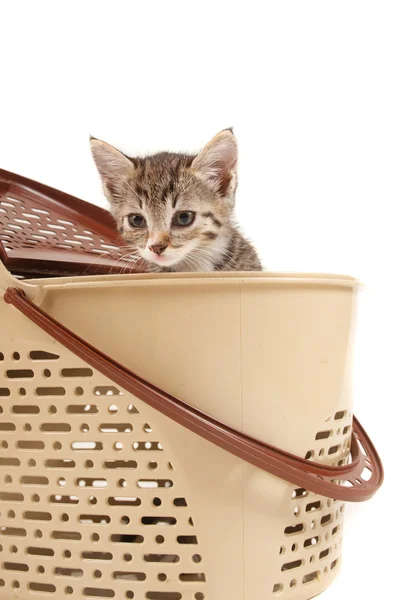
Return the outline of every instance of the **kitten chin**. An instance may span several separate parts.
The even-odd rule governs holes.
[[[94,160],[101,177],[105,194],[110,203],[112,213],[127,245],[135,256],[146,261],[151,271],[164,272],[257,271],[262,267],[253,245],[243,237],[234,221],[233,214],[237,181],[237,141],[231,129],[220,131],[197,155],[165,152],[141,158],[130,158],[105,142],[91,138],[91,148]]]
[[[171,264],[164,264],[162,255],[159,262],[152,259],[147,261],[152,270],[156,269],[159,272],[211,272],[216,270],[215,266],[220,262],[224,261],[229,243],[230,236],[221,234],[207,248],[207,252],[201,251],[194,245],[192,250],[189,249],[186,253],[182,255],[181,259]],[[143,259],[146,261],[146,255],[139,252]]]

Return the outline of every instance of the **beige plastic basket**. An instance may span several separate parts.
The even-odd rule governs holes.
[[[336,576],[340,563],[344,500],[366,500],[382,483],[382,465],[368,437],[355,419],[352,437],[351,362],[353,316],[357,285],[354,279],[338,276],[265,274],[183,275],[131,275],[16,281],[0,263],[0,332],[0,407],[0,599],[18,598],[125,598],[139,600],[305,600],[322,592]]]

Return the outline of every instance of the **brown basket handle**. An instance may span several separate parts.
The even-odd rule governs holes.
[[[378,454],[367,434],[354,416],[351,446],[351,464],[339,467],[332,467],[309,461],[252,438],[232,428],[165,392],[136,375],[85,341],[30,301],[21,290],[9,287],[4,296],[4,300],[15,307],[36,324],[64,346],[111,380],[156,410],[223,449],[253,465],[292,484],[320,495],[340,500],[358,502],[370,499],[383,483],[383,467]]]

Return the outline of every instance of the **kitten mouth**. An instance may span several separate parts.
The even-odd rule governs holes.
[[[155,255],[151,257],[151,260],[156,263],[161,263],[166,262],[167,257],[164,255]]]
[[[180,262],[185,257],[178,253],[167,250],[166,253],[159,255],[155,254],[147,249],[139,250],[139,251],[143,259],[150,263],[160,266],[170,267]]]

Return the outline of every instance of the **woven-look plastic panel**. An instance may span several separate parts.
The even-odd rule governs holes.
[[[11,590],[20,594],[46,598],[50,595],[109,598],[134,598],[138,600],[201,600],[212,597],[207,591],[207,573],[203,566],[201,539],[184,490],[180,488],[163,442],[138,410],[133,397],[87,366],[57,346],[57,354],[33,346],[29,353],[17,347],[0,352],[0,367],[5,376],[0,385],[0,558],[2,569],[0,580],[0,599],[8,598]],[[287,518],[280,539],[271,540],[279,554],[281,572],[277,581],[271,581],[268,597],[296,598],[295,590],[308,589],[307,597],[312,597],[340,562],[342,526],[344,505],[297,488],[291,493],[288,485]],[[351,431],[351,414],[341,410],[326,422],[326,428],[316,433],[314,446],[307,454],[307,458],[337,464],[346,462]]]
[[[314,595],[312,589],[340,565],[343,520],[345,503],[312,494],[303,488],[295,488],[287,506],[288,520],[281,541],[281,545],[277,549],[281,558],[281,573],[278,581],[272,584],[273,595],[283,599],[293,597],[293,592],[297,587],[307,586],[310,590],[310,595]],[[335,466],[340,466],[347,463],[350,449],[352,414],[348,411],[338,411],[326,421],[326,428],[316,433],[314,447],[307,452],[306,459]]]
[[[16,346],[12,349],[0,348],[0,368],[4,376],[0,383],[0,599],[13,596],[42,598],[57,597],[133,598],[139,600],[207,599],[207,586],[200,540],[183,489],[179,486],[168,453],[151,425],[140,414],[131,395],[125,394],[113,384],[80,361],[33,346],[29,352]]]
[[[107,211],[54,189],[5,171],[0,170],[0,258],[10,271],[28,277],[35,277],[62,274],[90,274],[139,272],[140,268],[136,263],[128,249],[120,249],[122,242],[115,228],[112,217]]]

